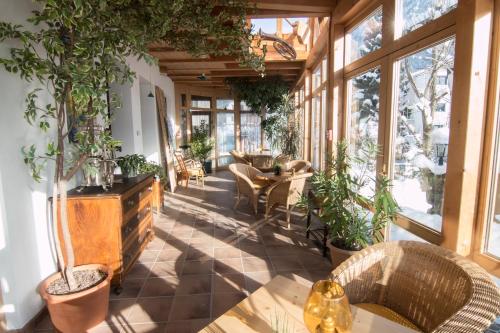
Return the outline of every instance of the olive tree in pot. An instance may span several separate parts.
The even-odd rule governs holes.
[[[52,322],[58,330],[65,332],[84,332],[104,320],[107,314],[111,271],[98,263],[86,263],[75,268],[75,255],[67,217],[67,185],[99,144],[99,137],[93,136],[91,131],[80,131],[73,140],[68,140],[73,129],[84,128],[93,129],[98,118],[105,127],[109,122],[108,105],[105,97],[110,84],[132,82],[133,74],[127,64],[127,57],[144,58],[151,62],[147,47],[154,41],[164,40],[171,47],[187,51],[195,56],[229,54],[256,68],[262,68],[262,56],[252,53],[252,34],[245,21],[247,4],[244,0],[222,0],[200,6],[199,1],[127,0],[35,0],[37,9],[27,21],[29,28],[6,22],[0,22],[0,42],[12,42],[9,56],[0,59],[3,68],[27,81],[37,81],[40,87],[29,92],[26,98],[25,120],[53,138],[42,151],[34,144],[23,148],[24,160],[35,180],[41,181],[44,165],[48,162],[54,166],[52,227],[59,271],[42,282],[38,290],[47,303]],[[49,103],[42,103],[40,96],[46,92],[51,96]]]
[[[201,163],[206,173],[212,173],[212,162],[209,158],[212,151],[214,147],[214,140],[209,137],[209,127],[207,123],[202,120],[199,125],[194,127],[191,142],[190,144],[193,157]]]
[[[375,183],[366,170],[359,170],[353,171],[353,165],[363,165],[363,161],[356,161],[348,154],[348,146],[344,141],[337,144],[335,155],[326,170],[316,172],[311,179],[314,197],[303,197],[300,203],[301,207],[308,209],[315,207],[320,207],[319,218],[329,228],[329,238],[327,244],[330,250],[331,260],[334,268],[352,255],[375,242],[380,242],[384,240],[384,230],[389,222],[393,221],[399,208],[390,191],[391,182],[385,175],[380,175],[377,180],[377,185],[370,197],[366,197],[361,194],[362,188]],[[377,147],[368,143],[362,146],[366,151],[365,156],[376,157]]]

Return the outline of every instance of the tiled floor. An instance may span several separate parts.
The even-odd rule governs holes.
[[[323,258],[315,244],[305,238],[304,223],[298,216],[294,216],[291,230],[286,230],[278,225],[284,216],[277,211],[270,222],[264,223],[262,213],[255,217],[244,200],[236,211],[232,209],[234,202],[234,183],[228,172],[220,172],[207,178],[204,188],[191,184],[188,190],[181,188],[175,194],[167,196],[164,214],[155,218],[156,237],[150,244],[128,276],[121,295],[111,295],[109,318],[91,332],[164,332],[171,333],[196,332],[279,273],[306,284],[327,276],[332,268],[329,261]],[[50,319],[46,318],[38,325],[38,330],[51,331]]]

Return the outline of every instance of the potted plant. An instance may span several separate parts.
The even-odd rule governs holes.
[[[390,191],[391,182],[384,174],[378,177],[378,183],[372,195],[367,198],[361,194],[361,189],[370,183],[374,184],[374,179],[370,179],[369,172],[353,172],[353,160],[348,153],[348,145],[344,142],[338,142],[336,149],[336,154],[325,171],[317,171],[311,178],[312,190],[314,194],[313,198],[302,197],[300,206],[308,208],[313,206],[320,207],[319,218],[329,228],[329,238],[327,244],[330,250],[331,260],[334,268],[355,253],[372,244],[384,240],[383,232],[387,224],[393,221],[399,208]],[[375,157],[377,153],[376,145],[365,145],[366,155]],[[358,166],[364,161],[356,161]]]
[[[203,119],[199,125],[194,127],[194,128],[190,145],[193,158],[201,163],[206,173],[212,173],[212,162],[209,158],[212,151],[215,145],[213,140],[209,136],[209,126]]]
[[[121,170],[122,174],[124,178],[131,178],[135,177],[139,174],[141,169],[146,162],[145,156],[137,154],[132,154],[130,155],[126,155],[122,157],[118,158],[117,163]]]
[[[65,332],[84,332],[104,319],[107,314],[111,273],[108,268],[97,263],[75,267],[75,259],[67,215],[67,186],[99,143],[99,137],[91,133],[95,125],[108,126],[110,122],[106,97],[110,85],[131,82],[134,76],[127,63],[129,56],[153,62],[147,51],[150,44],[159,40],[165,41],[170,47],[184,50],[192,54],[231,55],[253,68],[263,68],[264,55],[253,52],[251,28],[246,26],[247,5],[245,1],[221,0],[201,7],[193,0],[179,2],[157,1],[86,0],[62,1],[36,0],[36,9],[28,20],[29,28],[6,22],[0,22],[0,42],[13,41],[9,55],[0,59],[0,64],[6,70],[30,82],[35,80],[38,87],[27,93],[24,117],[30,125],[34,125],[44,132],[50,132],[43,152],[38,142],[23,148],[24,161],[35,181],[41,181],[43,168],[49,160],[54,167],[52,227],[59,271],[40,283],[39,293],[47,303],[52,322],[58,330]],[[196,6],[198,15],[184,16],[179,21],[177,13],[191,11]],[[228,38],[237,42],[227,44]],[[91,131],[78,131],[83,127]],[[113,95],[110,103],[115,104]]]

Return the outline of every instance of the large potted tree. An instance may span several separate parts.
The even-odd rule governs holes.
[[[152,42],[162,40],[173,48],[185,50],[194,55],[230,55],[256,68],[262,68],[262,56],[253,54],[251,30],[246,26],[245,17],[247,6],[245,1],[225,0],[205,3],[202,7],[197,0],[175,2],[156,0],[36,0],[36,9],[27,21],[29,28],[0,21],[0,42],[13,41],[9,56],[0,60],[3,68],[38,86],[27,94],[24,118],[47,135],[49,142],[42,151],[37,143],[23,147],[24,160],[35,180],[40,181],[45,164],[53,167],[52,198],[52,220],[55,246],[59,271],[40,283],[39,292],[47,303],[52,322],[58,330],[65,332],[83,332],[105,319],[108,308],[109,286],[112,273],[108,268],[97,263],[75,267],[73,240],[68,228],[67,209],[67,189],[75,175],[98,147],[109,145],[112,139],[108,132],[98,136],[93,130],[98,123],[105,128],[110,122],[106,95],[110,84],[130,82],[134,76],[127,63],[127,57],[144,58],[151,62],[147,48]]]
[[[311,178],[312,190],[314,195],[302,198],[300,206],[309,209],[315,207],[319,208],[318,218],[328,227],[329,235],[327,245],[330,250],[331,260],[334,268],[355,253],[376,242],[384,241],[384,230],[389,222],[393,221],[399,208],[391,193],[391,182],[385,175],[380,175],[372,196],[368,197],[361,194],[363,188],[369,183],[375,183],[367,173],[354,173],[352,167],[353,158],[348,154],[348,144],[344,142],[339,142],[336,147],[335,157],[329,162],[328,168],[323,171],[317,171]],[[363,145],[367,156],[376,156],[376,145]]]
[[[204,121],[201,121],[199,125],[194,127],[190,145],[192,154],[194,158],[200,162],[204,169],[205,173],[212,173],[212,162],[209,158],[212,151],[215,145],[214,140],[210,138],[209,133],[210,133],[208,124]]]

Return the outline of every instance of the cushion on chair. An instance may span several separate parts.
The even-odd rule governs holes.
[[[256,189],[261,189],[266,187],[270,185],[271,182],[267,179],[254,179],[252,183],[253,183],[253,187]]]
[[[378,315],[392,321],[397,323],[405,327],[410,328],[419,332],[423,332],[419,328],[407,319],[401,315],[394,311],[384,306],[378,304],[366,303],[357,303],[356,306],[374,314]]]

